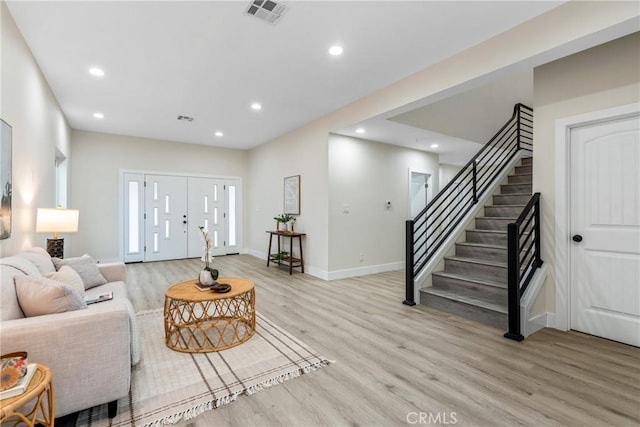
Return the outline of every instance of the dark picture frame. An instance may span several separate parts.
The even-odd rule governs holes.
[[[284,207],[283,211],[285,214],[296,215],[300,215],[300,175],[293,175],[295,176],[284,177],[284,194],[283,201]]]
[[[12,218],[12,127],[0,118],[0,240],[7,239],[11,236]]]

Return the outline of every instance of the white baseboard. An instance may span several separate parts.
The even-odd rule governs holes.
[[[257,258],[262,259],[266,261],[267,257],[267,256],[266,252],[259,251],[251,249],[249,249],[245,252],[248,254]]]
[[[323,280],[329,280],[327,271],[310,265],[305,265],[305,273]],[[267,253],[265,252],[250,249],[245,252],[248,254],[255,257],[267,261]]]
[[[547,320],[546,326],[552,328],[554,328],[559,329],[557,328],[556,319],[556,313],[546,313],[546,322]]]
[[[332,271],[328,271],[311,265],[305,265],[305,273],[318,278],[328,281],[379,273],[389,271],[399,270],[404,268],[404,262],[397,262],[385,264],[377,265]],[[255,257],[266,261],[267,257],[266,252],[249,249],[246,253]]]
[[[366,275],[373,274],[390,271],[401,270],[404,266],[404,262],[396,262],[392,263],[384,264],[362,267],[332,271],[328,272],[328,280],[335,280]]]
[[[307,265],[305,267],[305,273],[320,279],[327,281],[329,280],[329,273],[325,270],[313,266]]]

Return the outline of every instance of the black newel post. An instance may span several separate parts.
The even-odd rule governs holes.
[[[519,226],[515,222],[508,225],[508,318],[508,330],[504,335],[504,337],[518,341],[521,341],[525,338],[521,335],[520,322],[520,286],[519,282],[520,274],[520,265],[519,258],[520,254],[519,241]]]
[[[414,253],[413,248],[414,226],[414,220],[407,220],[406,223],[405,249],[406,255],[405,260],[405,280],[406,292],[403,304],[411,306],[416,305],[414,298]]]

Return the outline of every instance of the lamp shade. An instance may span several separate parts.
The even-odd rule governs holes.
[[[51,232],[55,233],[76,232],[78,231],[78,225],[79,211],[72,209],[48,208],[38,208],[37,211],[36,228],[36,232]]]

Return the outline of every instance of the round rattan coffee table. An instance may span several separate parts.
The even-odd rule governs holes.
[[[168,347],[177,351],[194,353],[211,352],[226,349],[247,341],[255,333],[255,294],[253,282],[245,279],[225,277],[218,278],[217,282],[231,284],[231,290],[226,293],[216,293],[210,290],[202,291],[195,286],[198,280],[191,280],[171,286],[165,293],[164,316],[165,342]]]

